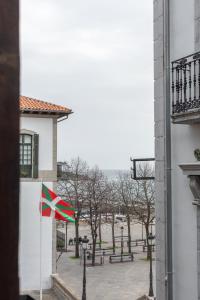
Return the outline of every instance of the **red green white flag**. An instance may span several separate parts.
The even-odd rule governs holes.
[[[64,200],[63,200],[59,197],[52,191],[43,184],[42,185],[42,199],[41,203],[42,209],[42,216],[49,217],[53,217],[58,220],[61,220],[69,222],[75,222],[74,215],[75,210],[73,206],[68,202]]]

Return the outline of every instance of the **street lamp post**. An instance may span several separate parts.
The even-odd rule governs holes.
[[[68,236],[67,238],[68,234],[68,222],[65,222],[65,249],[67,253],[68,241],[67,243]]]
[[[121,262],[123,259],[122,260],[123,257],[123,245],[124,247],[123,238],[123,232],[124,228],[122,225],[120,229],[121,229]]]
[[[148,242],[149,246],[149,249],[147,250],[150,250],[150,265],[149,280],[150,280],[149,285],[149,297],[154,297],[153,286],[153,278],[152,263],[152,241],[153,241],[155,237],[154,237],[151,232],[148,237],[149,243]]]
[[[89,241],[87,237],[88,236],[84,236],[84,238],[82,240],[82,246],[84,257],[83,273],[83,287],[82,296],[82,300],[86,300],[86,254],[87,246]]]
[[[78,258],[79,256],[79,241],[78,228],[79,224],[78,223],[78,215],[77,206],[76,204],[76,209],[74,213],[75,223],[75,257]]]
[[[150,167],[151,165],[153,168],[154,173],[155,173],[155,166],[154,166],[155,162],[155,158],[150,158],[132,159],[131,157],[132,164],[133,162],[133,166],[131,169],[133,173],[132,172],[131,178],[134,180],[155,180],[155,174],[147,174],[146,176],[141,176],[140,171],[140,165],[144,163],[150,163]],[[150,280],[149,291],[149,297],[152,297],[152,299],[156,299],[154,298],[153,285],[153,281],[152,262],[152,242],[155,237],[155,236],[152,235],[152,225],[151,227],[151,232],[148,236],[148,249],[150,256],[150,269],[149,276]],[[143,222],[142,224],[142,240],[143,238]]]

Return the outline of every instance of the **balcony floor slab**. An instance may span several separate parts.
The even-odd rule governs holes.
[[[198,108],[199,109],[188,110],[190,111],[179,113],[174,114],[170,117],[172,118],[172,123],[177,124],[181,124],[192,125],[200,123],[200,109]]]

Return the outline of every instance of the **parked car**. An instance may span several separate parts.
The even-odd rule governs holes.
[[[126,222],[126,216],[122,215],[115,215],[115,220],[118,221],[122,222]]]

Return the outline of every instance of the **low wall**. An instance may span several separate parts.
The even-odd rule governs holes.
[[[145,295],[141,297],[136,300],[153,300],[157,299],[154,297],[150,297]]]
[[[60,275],[54,274],[56,275],[52,275],[52,287],[59,300],[81,300],[76,296],[75,296],[71,290],[65,286],[65,282],[58,276]]]

